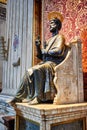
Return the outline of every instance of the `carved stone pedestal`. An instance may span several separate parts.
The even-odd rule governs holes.
[[[17,103],[17,107],[16,110],[17,114],[16,119],[16,130],[87,130],[87,103],[80,103],[76,104],[62,105],[45,104],[35,105],[30,105],[23,103]]]

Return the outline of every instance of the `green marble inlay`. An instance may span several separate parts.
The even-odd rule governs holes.
[[[40,128],[39,124],[30,120],[20,117],[19,120],[19,130],[40,130]]]
[[[83,120],[78,120],[70,123],[63,124],[59,124],[58,126],[58,124],[54,126],[51,127],[51,130],[83,130]]]

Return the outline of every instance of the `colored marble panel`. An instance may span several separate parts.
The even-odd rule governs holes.
[[[83,120],[78,120],[70,123],[57,125],[56,126],[52,126],[52,129],[50,130],[83,130]]]
[[[40,130],[40,127],[38,123],[25,119],[21,117],[19,119],[19,130]]]

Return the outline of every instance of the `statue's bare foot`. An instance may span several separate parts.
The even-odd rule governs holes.
[[[36,96],[33,100],[29,101],[29,103],[27,104],[32,105],[39,104],[40,102]]]
[[[27,103],[31,100],[27,99],[23,99],[22,101],[23,103]]]

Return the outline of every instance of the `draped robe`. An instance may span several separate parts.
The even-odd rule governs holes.
[[[66,45],[65,44],[65,40],[63,36],[64,35],[57,35],[49,39],[46,44],[46,50],[45,48],[46,54],[45,53],[44,55],[42,50],[38,51],[38,58],[42,59],[44,56],[44,61],[28,69],[24,75],[19,85],[19,88],[16,94],[15,98],[19,100],[20,101],[27,98],[30,101],[34,99],[36,96],[40,101],[44,102],[48,101],[53,100],[55,95],[56,91],[53,81],[54,75],[54,70],[55,66],[61,63],[65,58],[68,50]]]

